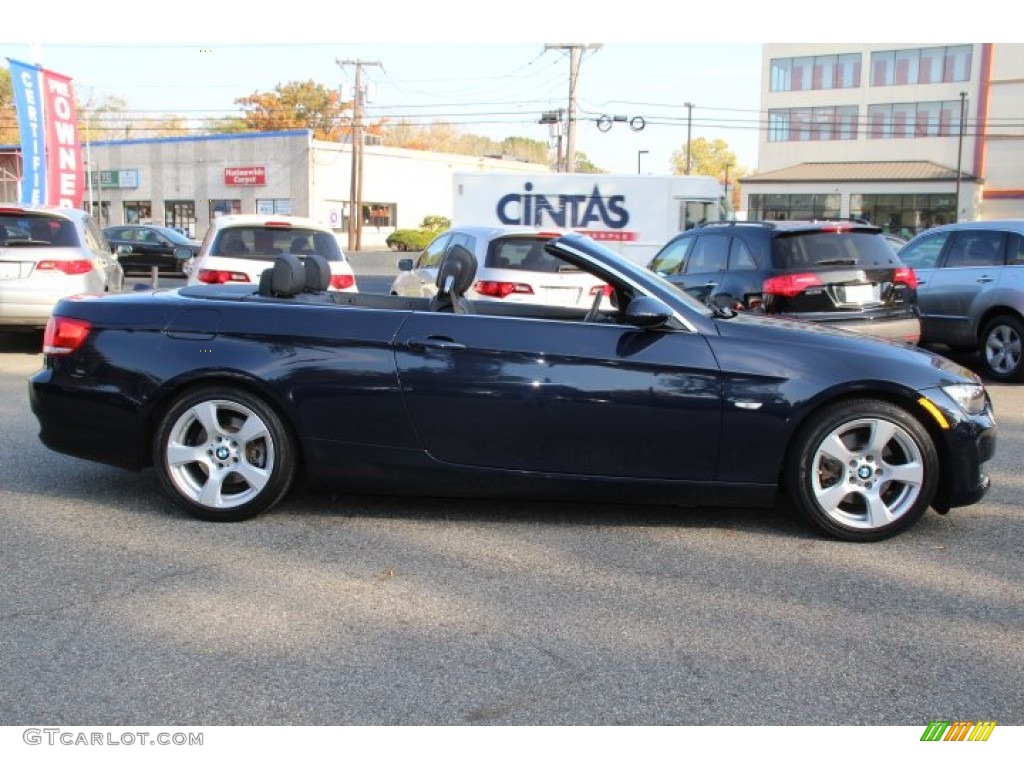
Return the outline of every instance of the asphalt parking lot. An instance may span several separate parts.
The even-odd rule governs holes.
[[[206,524],[184,516],[159,494],[152,474],[121,471],[52,453],[40,444],[28,406],[26,378],[39,367],[38,338],[0,334],[0,476],[5,588],[0,596],[0,648],[6,667],[0,693],[0,724],[411,725],[921,725],[935,719],[995,720],[1004,725],[1024,725],[1024,605],[1020,500],[1024,494],[1024,387],[992,386],[1001,432],[991,491],[983,503],[942,516],[931,512],[906,534],[880,544],[854,545],[826,540],[792,516],[784,504],[774,510],[720,510],[293,494],[276,512],[239,525]]]

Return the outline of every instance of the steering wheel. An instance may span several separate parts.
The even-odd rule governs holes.
[[[603,287],[597,291],[592,305],[582,321],[588,323],[597,322],[598,318],[601,317],[600,306],[601,302],[604,297]]]

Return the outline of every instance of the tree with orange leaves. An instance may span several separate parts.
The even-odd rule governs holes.
[[[235,99],[235,103],[241,106],[243,112],[242,120],[250,131],[263,132],[306,128],[312,130],[316,139],[338,142],[351,133],[351,102],[342,102],[337,91],[310,80],[304,82],[294,81],[277,85],[274,91],[266,92],[255,92],[248,96]]]

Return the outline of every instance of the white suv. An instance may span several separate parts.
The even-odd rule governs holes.
[[[397,263],[400,271],[391,288],[392,295],[411,296],[433,296],[436,292],[436,282],[438,267],[448,250],[459,244],[474,254],[479,265],[472,285],[465,296],[472,300],[495,300],[507,302],[590,308],[599,293],[605,290],[605,284],[546,251],[545,243],[565,233],[544,231],[527,227],[480,227],[453,228],[436,237],[417,259],[402,259]]]
[[[41,329],[45,327],[56,302],[66,296],[89,293],[118,292],[123,289],[123,271],[115,255],[110,252],[107,240],[91,216],[79,209],[0,202],[0,329]]]
[[[334,233],[326,226],[312,219],[280,215],[222,215],[213,221],[195,258],[185,264],[189,285],[201,284],[246,283],[258,285],[262,272],[272,267],[275,257],[284,253],[296,254],[300,259],[307,255],[318,254],[329,262],[331,273],[330,290],[350,292],[357,292],[355,275],[342,250]]]

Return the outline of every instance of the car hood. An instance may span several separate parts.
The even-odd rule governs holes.
[[[708,341],[724,355],[731,355],[730,348],[743,350],[742,354],[758,357],[763,362],[774,357],[782,363],[795,358],[814,361],[808,372],[830,371],[848,378],[866,377],[892,381],[917,389],[969,382],[980,383],[980,378],[971,370],[935,353],[904,343],[875,337],[867,334],[826,325],[742,312],[731,318],[715,318],[715,323],[721,343],[717,345],[713,336]],[[784,350],[800,347],[801,354],[794,356]],[[740,361],[732,360],[734,366]]]

